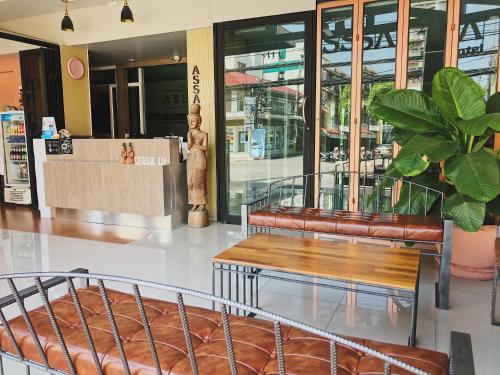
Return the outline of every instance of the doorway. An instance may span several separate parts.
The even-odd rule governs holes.
[[[267,191],[268,184],[274,179],[311,173],[313,169],[313,144],[314,126],[312,117],[314,61],[313,47],[314,41],[313,30],[314,12],[300,13],[223,23],[216,26],[217,50],[219,63],[217,67],[217,96],[218,180],[219,221],[235,223],[240,223],[240,207],[242,203]],[[298,178],[296,190],[307,191]],[[313,197],[304,197],[307,201]]]

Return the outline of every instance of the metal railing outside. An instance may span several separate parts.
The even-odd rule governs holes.
[[[350,171],[342,169],[328,172],[323,172],[287,177],[270,181],[262,182],[259,192],[251,195],[245,204],[250,205],[254,202],[264,202],[260,206],[273,204],[271,205],[294,207],[306,207],[309,194],[316,195],[314,202],[315,207],[330,210],[348,210],[349,180],[358,178],[359,186],[359,212],[375,212],[410,213],[425,216],[432,205],[436,205],[436,211],[442,215],[442,206],[444,202],[444,193],[440,191],[402,178],[390,177],[380,174]],[[423,203],[416,209],[414,203],[419,200]],[[313,189],[314,184],[318,186],[317,195]]]

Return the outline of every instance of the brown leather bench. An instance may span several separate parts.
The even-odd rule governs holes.
[[[279,374],[274,327],[273,322],[231,315],[229,319],[238,374]],[[142,298],[158,354],[159,361],[163,374],[178,375],[193,374],[177,304],[148,298]],[[202,308],[186,307],[190,330],[199,374],[231,374],[220,312]],[[148,344],[140,313],[133,295],[107,289],[107,293],[131,372],[136,375],[157,374]],[[281,325],[287,374],[313,375],[330,374],[330,340],[291,326]],[[92,286],[76,290],[105,375],[124,374],[123,367],[113,334],[98,288]],[[78,375],[96,374],[96,368],[71,296],[66,295],[50,303]],[[440,375],[449,374],[449,360],[446,354],[424,349],[413,348],[368,340],[351,338],[353,341],[401,360],[430,374]],[[28,313],[42,346],[50,367],[66,373],[71,373],[51,324],[46,308],[42,306]],[[384,363],[379,359],[352,348],[337,343],[338,374],[384,374]],[[39,363],[43,362],[25,322],[20,316],[9,321],[9,325],[23,355],[28,360]],[[0,333],[1,349],[12,354],[16,353],[3,327]],[[392,367],[392,374],[408,374],[408,372]]]
[[[444,232],[443,220],[438,217],[405,215],[386,213],[353,212],[336,210],[328,210],[313,208],[274,206],[267,206],[248,214],[248,225],[259,227],[294,230],[319,233],[395,240],[402,241],[418,241],[442,243]]]
[[[449,309],[449,294],[451,255],[451,238],[453,222],[449,220],[444,220],[439,217],[427,216],[405,215],[394,213],[380,213],[358,212],[302,207],[293,207],[274,204],[262,205],[256,208],[255,203],[263,200],[262,199],[242,205],[242,222],[243,234],[248,236],[257,231],[283,230],[315,233],[320,234],[360,237],[401,242],[412,242],[438,244],[442,245],[441,254],[427,253],[424,249],[421,254],[441,257],[439,282],[436,282],[436,307],[443,309]]]

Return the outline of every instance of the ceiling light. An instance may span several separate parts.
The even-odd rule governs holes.
[[[121,22],[128,23],[132,23],[134,22],[134,18],[131,10],[129,6],[128,5],[128,0],[125,0],[124,3],[121,14]]]
[[[67,7],[68,1],[69,0],[62,0],[65,4],[65,14],[62,20],[61,25],[61,30],[64,31],[74,31],[74,26],[72,21],[70,17],[69,16]]]

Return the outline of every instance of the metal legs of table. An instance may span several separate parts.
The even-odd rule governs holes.
[[[338,280],[334,281],[343,285],[338,285],[329,283],[325,283],[327,280],[316,278],[312,281],[294,278],[296,274],[280,271],[262,271],[256,268],[232,265],[220,263],[213,263],[212,288],[213,295],[239,302],[251,307],[259,308],[259,292],[258,288],[259,278],[263,277],[269,279],[322,287],[390,298],[408,301],[411,303],[411,321],[410,334],[408,341],[408,346],[415,346],[416,342],[418,307],[418,299],[420,271],[419,271],[415,291],[391,289],[387,289],[382,286],[362,284],[362,283],[357,284],[355,289],[348,286],[344,286],[345,281]],[[255,314],[247,314],[247,311],[241,311],[237,308],[234,314],[238,315],[242,314],[251,317],[255,316]],[[214,303],[212,308],[215,309]]]
[[[452,242],[453,220],[444,220],[444,229],[439,276],[439,282],[436,283],[436,307],[440,309],[449,309],[449,294],[450,284],[451,262]]]
[[[500,321],[496,319],[496,306],[497,302],[496,300],[498,284],[500,281],[500,265],[496,263],[494,271],[493,284],[492,300],[491,313],[491,324],[496,326],[500,326]]]
[[[408,346],[412,347],[416,346],[417,320],[418,316],[418,302],[419,294],[420,272],[420,265],[419,263],[419,268],[416,286],[413,296],[411,316],[411,331],[409,339]]]
[[[258,292],[259,284],[258,276],[259,270],[255,268],[215,263],[213,263],[212,282],[212,294],[222,298],[226,298],[255,308],[259,308],[259,303]],[[247,315],[247,311],[241,311],[237,308],[234,312],[230,306],[228,312],[238,315],[242,314]],[[212,309],[215,309],[215,303],[212,303]],[[248,314],[252,318],[256,314]]]

